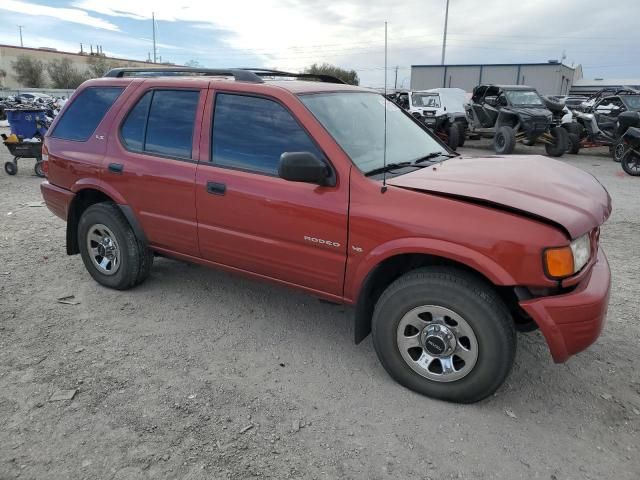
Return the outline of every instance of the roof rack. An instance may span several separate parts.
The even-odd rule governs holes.
[[[150,68],[114,68],[107,72],[104,76],[113,78],[132,77],[180,76],[233,76],[236,81],[250,82],[255,83],[265,83],[260,77],[249,70],[245,69],[208,69],[185,67],[162,67],[156,68],[152,67]]]
[[[330,75],[305,73],[294,73],[275,70],[255,68],[214,69],[183,67],[152,67],[148,68],[140,67],[130,68],[113,68],[105,74],[105,77],[119,78],[126,77],[145,77],[168,76],[233,76],[236,81],[250,82],[255,83],[264,83],[263,77],[269,77],[273,78],[284,77],[313,80],[328,83],[344,84],[347,83],[338,78]]]
[[[307,73],[294,73],[268,69],[254,68],[243,68],[242,70],[248,71],[260,77],[289,77],[299,79],[315,80],[325,83],[347,84],[343,80],[331,75]]]

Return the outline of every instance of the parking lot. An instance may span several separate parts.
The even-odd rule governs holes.
[[[600,237],[612,267],[613,285],[608,321],[597,343],[565,364],[553,365],[541,333],[520,334],[516,364],[506,383],[492,398],[471,406],[448,404],[420,396],[393,383],[378,361],[369,338],[355,347],[351,311],[296,292],[169,259],[157,259],[149,281],[126,293],[105,289],[92,280],[79,257],[65,255],[65,224],[43,207],[32,160],[24,160],[16,177],[0,174],[0,479],[18,478],[198,478],[515,479],[637,479],[640,472],[640,340],[638,283],[640,279],[640,180],[624,174],[603,148],[561,158],[595,175],[613,197],[614,210]],[[487,142],[467,142],[462,154],[494,154]],[[72,400],[50,401],[56,391],[78,389]],[[543,148],[518,146],[515,153],[543,153]],[[3,149],[1,163],[10,158]]]

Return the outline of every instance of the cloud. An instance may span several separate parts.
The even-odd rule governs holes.
[[[229,3],[218,0],[173,0],[169,3],[155,0],[70,0],[73,8],[44,7],[13,0],[0,0],[0,9],[3,4],[33,5],[32,15],[53,10],[57,19],[61,12],[71,11],[84,24],[87,18],[113,26],[119,25],[128,36],[122,36],[121,51],[127,38],[134,41],[149,34],[152,10],[158,23],[158,42],[167,43],[163,58],[181,62],[194,58],[212,66],[258,66],[297,70],[316,62],[329,62],[343,67],[356,69],[366,85],[381,86],[384,80],[384,21],[389,23],[389,81],[394,80],[394,67],[399,66],[398,84],[409,75],[411,64],[440,63],[445,0],[399,0],[392,4],[387,0],[235,0]],[[602,9],[600,0],[539,0],[528,2],[503,0],[454,0],[450,5],[447,63],[480,63],[537,62],[560,58],[566,52],[566,63],[584,64],[586,74],[597,76],[627,76],[640,75],[640,65],[635,62],[635,50],[640,34],[634,23],[640,14],[640,3],[636,0],[618,0],[617,9]],[[602,29],[603,25],[615,25],[615,29]]]
[[[110,22],[90,15],[85,11],[73,8],[63,8],[53,7],[17,0],[0,0],[0,9],[27,15],[44,16],[54,18],[58,20],[80,24],[96,28],[113,31],[118,31],[119,29],[116,25]]]

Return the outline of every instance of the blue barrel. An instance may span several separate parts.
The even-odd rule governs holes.
[[[25,138],[31,138],[38,133],[43,136],[45,135],[47,128],[43,126],[46,122],[45,110],[36,108],[32,109],[5,109],[12,134],[23,136]]]

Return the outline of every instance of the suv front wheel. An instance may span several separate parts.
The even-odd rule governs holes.
[[[478,401],[494,393],[510,372],[516,352],[516,334],[514,324],[504,304],[491,288],[469,273],[452,268],[428,267],[407,273],[391,284],[381,296],[376,305],[372,323],[373,342],[380,361],[389,374],[399,383],[412,390],[428,396],[448,401],[470,403]]]
[[[119,208],[111,202],[106,202],[92,205],[83,212],[78,225],[78,242],[82,258],[86,268],[94,279],[102,285],[119,290],[124,290],[135,286],[144,281],[149,274],[153,260],[153,255],[136,236],[127,220]]]

